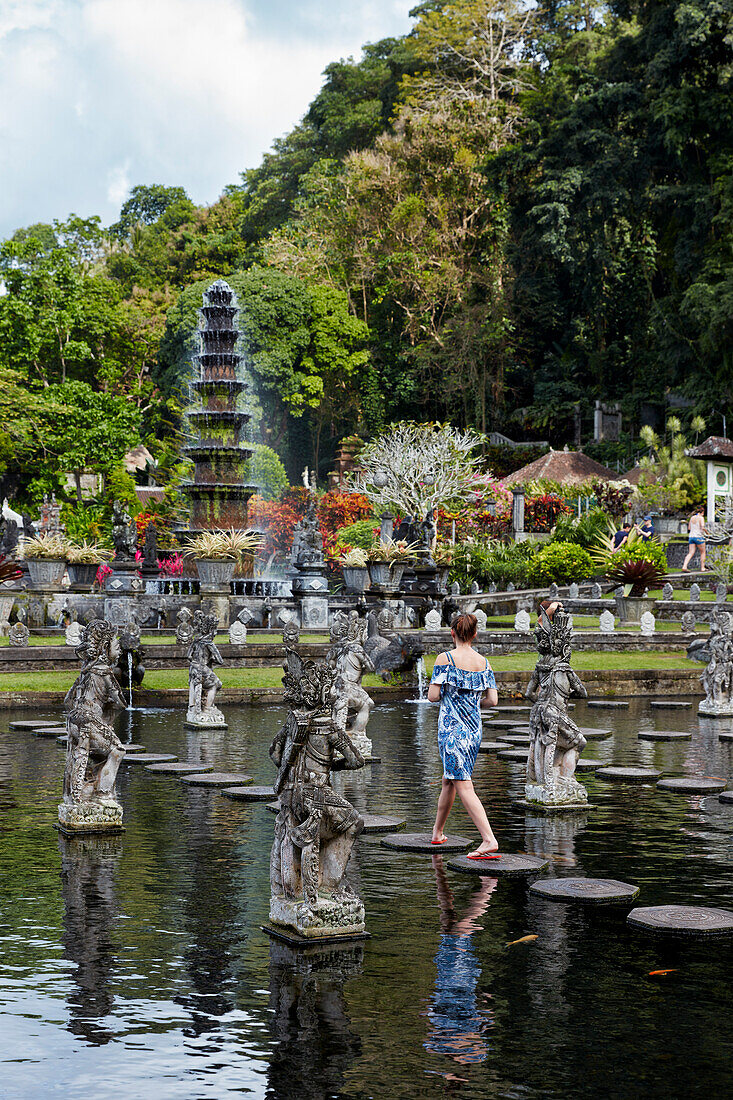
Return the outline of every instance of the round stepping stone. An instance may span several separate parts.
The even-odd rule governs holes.
[[[718,735],[720,741],[733,741],[733,731],[730,730],[726,731],[720,731]]]
[[[175,755],[171,754],[135,753],[130,754],[126,753],[121,763],[140,765],[156,764],[174,762],[178,759]]]
[[[517,734],[507,734],[505,737],[506,742],[511,745],[529,745],[531,742],[531,738],[529,734],[519,733]]]
[[[266,801],[274,797],[274,792],[272,787],[262,786],[235,786],[222,789],[221,793],[225,796],[234,800],[249,801]]]
[[[576,764],[576,771],[594,771],[603,766],[603,761],[598,759],[581,757]]]
[[[147,751],[146,747],[144,745],[137,743],[124,743],[124,746],[126,753],[143,753]]]
[[[583,735],[586,741],[597,740],[604,740],[611,736],[613,731],[609,730],[584,727],[579,727],[580,731]]]
[[[588,700],[586,705],[593,708],[628,708],[630,704],[626,701],[612,700],[600,700]]]
[[[717,793],[724,790],[727,784],[727,779],[716,777],[670,777],[659,780],[656,786],[660,789],[683,793],[691,793],[706,794]]]
[[[377,815],[368,813],[364,813],[362,816],[364,823],[363,833],[387,833],[404,828],[406,824],[406,820],[397,816]]]
[[[54,726],[52,727],[43,727],[37,728],[32,731],[34,736],[41,738],[48,738],[57,737],[66,733],[66,726]]]
[[[613,781],[633,783],[649,783],[658,780],[661,776],[661,772],[652,768],[617,766],[604,766],[596,771],[596,777],[609,781]]]
[[[558,878],[543,880],[530,886],[530,892],[539,895],[548,900],[560,902],[578,902],[590,904],[607,904],[622,903],[633,900],[640,892],[639,887],[616,880],[610,879],[582,878]]]
[[[199,772],[181,777],[182,782],[195,786],[214,788],[230,787],[252,783],[252,777],[243,773],[220,772],[203,773]]]
[[[518,748],[514,749],[502,750],[497,753],[497,758],[503,760],[511,762],[527,762],[529,754],[529,750]]]
[[[194,764],[176,761],[176,762],[163,763],[148,765],[146,770],[159,774],[177,775],[196,774],[211,770],[211,766],[204,766],[200,764]]]
[[[280,811],[280,806],[279,799],[275,801],[267,804],[266,808],[272,813],[276,814]]]
[[[45,727],[59,726],[59,718],[53,721],[31,720],[10,721],[8,725],[10,729],[19,730],[31,730],[31,731]]]
[[[548,866],[549,861],[540,857],[519,853],[508,853],[502,854],[498,860],[471,860],[464,856],[458,857],[450,861],[448,865],[451,869],[465,873],[475,874],[494,877],[507,876],[524,876],[537,874]]]
[[[686,702],[670,700],[657,700],[649,702],[652,708],[663,709],[689,709],[693,706],[691,702]]]
[[[500,715],[507,713],[512,713],[527,712],[531,709],[531,705],[499,705],[497,712]]]
[[[400,851],[418,854],[430,854],[452,852],[463,852],[472,844],[471,840],[458,836],[448,835],[445,842],[440,845],[431,845],[431,833],[395,833],[384,836],[380,843],[384,847]]]
[[[733,790],[727,790],[722,792],[719,796],[719,802],[726,804],[733,804]]]
[[[505,741],[481,741],[478,752],[483,753],[498,751],[502,749],[507,749],[509,746],[509,742]]]
[[[627,923],[640,930],[655,933],[683,936],[706,936],[733,932],[733,911],[725,909],[677,905],[666,905],[654,907],[636,907],[628,914]]]
[[[527,734],[530,732],[530,728],[529,724],[520,724],[513,726],[509,732],[513,734]]]
[[[676,741],[690,740],[692,735],[681,731],[644,731],[637,734],[640,740],[669,742]]]
[[[508,720],[491,720],[484,723],[485,728],[488,728],[494,730],[511,730],[516,728],[517,724],[516,720],[506,719]]]

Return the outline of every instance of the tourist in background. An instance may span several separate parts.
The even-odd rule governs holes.
[[[428,700],[441,703],[438,727],[438,744],[444,772],[432,839],[432,844],[441,845],[447,840],[443,831],[457,793],[481,837],[481,844],[466,858],[478,860],[497,859],[498,843],[493,833],[483,806],[473,788],[472,775],[482,737],[481,706],[494,707],[498,701],[495,678],[487,660],[472,648],[477,632],[477,619],[473,614],[463,613],[454,619],[450,628],[454,649],[438,655],[428,691]]]
[[[687,572],[689,564],[692,560],[697,549],[699,549],[700,557],[700,571],[705,571],[706,555],[706,539],[708,532],[704,520],[704,513],[703,506],[698,506],[690,517],[688,528],[688,539],[689,549],[682,567],[682,572]]]
[[[654,534],[654,529],[651,515],[646,515],[641,525],[638,526],[639,533],[643,541],[650,541]]]
[[[617,551],[627,540],[631,531],[632,526],[629,521],[625,521],[620,529],[616,531],[613,537],[613,552]]]

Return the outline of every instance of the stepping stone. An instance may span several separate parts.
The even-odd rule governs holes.
[[[33,730],[33,735],[40,738],[48,738],[55,737],[66,734],[66,726],[54,726],[52,727],[40,727]]]
[[[274,792],[273,787],[261,786],[236,786],[224,788],[221,792],[224,796],[234,800],[247,801],[266,801],[273,798]]]
[[[733,932],[733,911],[727,909],[677,905],[666,905],[654,907],[636,907],[628,914],[627,921],[633,927],[646,932],[684,936],[706,936]]]
[[[728,730],[726,731],[720,731],[718,735],[720,741],[733,741],[733,730]]]
[[[497,711],[499,715],[507,713],[529,712],[532,706],[527,704],[523,705],[503,705],[499,704]]]
[[[521,748],[512,749],[502,750],[497,753],[497,758],[503,760],[514,762],[522,762],[526,763],[529,755],[529,751]]]
[[[510,733],[521,734],[527,734],[530,732],[530,728],[529,724],[518,724],[511,727]]]
[[[529,734],[521,733],[515,734],[507,734],[505,737],[506,742],[511,745],[529,745],[531,742],[531,738]]]
[[[628,708],[630,704],[626,701],[612,700],[611,699],[607,700],[597,699],[599,700],[588,700],[586,705],[595,708]]]
[[[576,764],[576,771],[594,771],[599,768],[605,766],[602,760],[591,758],[585,758],[581,757]]]
[[[711,794],[723,791],[727,785],[727,779],[716,777],[671,777],[662,779],[656,785],[660,789],[683,793]]]
[[[481,741],[478,752],[483,753],[487,753],[509,748],[509,742],[505,741]]]
[[[126,752],[121,763],[126,764],[144,765],[175,762],[178,758],[172,754],[136,753],[128,754]]]
[[[206,774],[199,772],[181,777],[182,782],[198,787],[221,788],[248,784],[252,782],[252,777],[243,773],[220,772],[213,772]]]
[[[137,743],[124,743],[124,746],[126,753],[143,753],[147,751],[145,746],[141,744]]]
[[[631,783],[649,783],[658,780],[663,774],[659,771],[651,768],[627,766],[604,766],[596,771],[596,777],[606,780]]]
[[[690,740],[692,735],[681,731],[646,731],[638,733],[638,737],[640,740],[669,742],[676,741]]]
[[[719,796],[719,802],[726,804],[733,804],[733,790],[727,790],[722,792]]]
[[[579,727],[580,731],[587,741],[594,740],[602,740],[606,739],[612,735],[613,731],[601,729],[584,727]]]
[[[211,770],[211,766],[203,766],[200,764],[194,764],[176,761],[176,762],[153,764],[147,766],[147,770],[157,774],[179,775],[196,774]]]
[[[517,720],[506,719],[508,720],[490,720],[484,723],[484,727],[494,730],[511,730],[516,728],[517,724]]]
[[[280,809],[280,805],[279,800],[272,802],[267,804],[266,808],[272,813],[277,814]]]
[[[607,904],[622,903],[633,900],[640,892],[639,887],[616,880],[610,879],[582,878],[556,878],[543,880],[530,886],[530,892],[549,900],[560,902],[578,902],[590,904]]]
[[[59,725],[59,719],[52,721],[30,720],[12,721],[8,723],[9,729],[20,730],[28,730],[32,731],[38,729],[46,727],[53,727]]]
[[[524,876],[537,874],[549,866],[549,861],[540,857],[519,853],[501,854],[500,859],[487,861],[471,860],[464,856],[453,859],[448,864],[449,868],[460,872],[494,877],[507,876]]]
[[[464,851],[471,846],[472,841],[464,837],[448,835],[445,843],[438,845],[431,845],[431,833],[396,833],[385,836],[380,843],[384,847],[404,852],[410,852],[416,854],[455,853]]]
[[[662,709],[689,709],[693,706],[691,702],[686,702],[670,700],[655,700],[650,702],[650,706],[653,708]]]
[[[363,813],[362,817],[364,821],[364,833],[387,833],[404,828],[406,824],[406,820],[396,816],[377,815],[368,813]]]

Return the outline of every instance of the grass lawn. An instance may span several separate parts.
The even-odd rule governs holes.
[[[689,660],[682,654],[653,652],[641,653],[607,653],[579,652],[573,656],[573,665],[578,671],[603,669],[620,670],[640,669],[645,670],[703,668],[698,664]],[[5,674],[0,676],[0,691],[66,691],[76,679],[76,672],[38,672]],[[218,669],[218,675],[226,688],[280,688],[282,672],[279,667],[266,668],[240,668]],[[146,674],[143,687],[147,689],[185,689],[188,685],[188,674],[186,669],[150,671]],[[497,671],[526,671],[534,668],[537,658],[536,653],[528,651],[491,658],[492,667]],[[364,687],[384,686],[380,678],[372,675],[364,677]],[[430,656],[425,658],[428,673],[432,672],[434,657]]]
[[[575,630],[580,631],[599,632],[598,616],[590,616],[573,614],[573,625]],[[492,616],[487,621],[487,629],[513,629],[514,615],[505,616]],[[678,632],[682,629],[679,621],[669,620],[671,621],[656,619],[656,632]],[[623,631],[637,632],[641,629],[638,623],[630,623],[623,627]],[[696,631],[705,632],[709,630],[709,623],[696,623]],[[616,618],[616,628],[621,629]]]
[[[56,646],[65,644],[65,638],[63,634],[52,636],[39,636],[31,635],[29,642],[30,647]],[[151,635],[141,635],[141,641],[144,646],[157,645],[174,645],[176,640],[174,635],[155,636]],[[281,644],[281,634],[273,635],[250,633],[248,637],[248,643],[261,644]],[[324,634],[302,633],[299,640],[304,643],[328,642],[328,636]],[[229,643],[228,634],[221,633],[216,636],[216,643],[220,645]],[[0,646],[7,646],[9,642],[7,636],[0,638]]]

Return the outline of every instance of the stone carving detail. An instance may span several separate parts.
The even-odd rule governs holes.
[[[364,906],[344,877],[354,842],[363,829],[363,820],[357,810],[332,788],[332,770],[360,769],[365,762],[345,731],[335,725],[332,716],[335,698],[336,669],[303,659],[295,649],[288,646],[283,680],[285,701],[289,709],[288,717],[270,747],[270,755],[279,771],[273,788],[280,801],[270,865],[271,894],[270,920],[273,925],[283,926],[304,939],[324,939],[335,936],[359,936],[364,934]]]
[[[193,629],[192,624],[193,614],[187,607],[183,607],[177,614],[176,641],[178,645],[185,646],[189,646],[193,640]]]
[[[186,725],[201,728],[226,729],[227,725],[223,714],[214,704],[216,694],[222,685],[212,668],[223,663],[214,641],[218,626],[218,617],[198,610],[194,612],[192,623],[193,638],[187,654],[189,662],[189,696]]]
[[[286,649],[295,647],[299,642],[300,632],[300,628],[297,620],[293,619],[286,622],[283,627],[282,637],[283,643]]]
[[[481,592],[481,588],[477,581],[474,580],[471,584],[470,591],[471,595],[476,595]]]
[[[473,613],[477,620],[477,628],[478,632],[482,632],[486,630],[487,624],[487,614],[483,609],[477,608]]]
[[[67,711],[67,747],[62,801],[58,808],[58,821],[61,831],[71,834],[89,832],[119,831],[122,826],[122,808],[116,798],[115,785],[117,773],[124,754],[124,748],[114,732],[112,725],[114,712],[126,705],[112,668],[119,657],[120,650],[114,627],[109,621],[94,619],[83,628],[81,642],[75,651],[82,662],[81,673],[64,700]]]
[[[507,583],[506,588],[506,592],[513,592],[515,591],[515,587],[514,583],[510,581],[510,582]]]
[[[449,589],[451,596],[458,596],[461,594],[460,585],[457,581],[451,582],[450,589]]]
[[[692,602],[700,602],[701,590],[697,583],[693,583],[690,588],[689,595],[689,600]]]
[[[615,629],[615,618],[613,613],[608,609],[603,611],[599,617],[599,631],[602,633],[612,633]]]
[[[715,593],[715,599],[717,603],[725,603],[727,596],[727,585],[722,583],[716,584]]]
[[[374,702],[362,686],[362,677],[365,672],[374,672],[374,666],[364,648],[366,621],[360,618],[355,610],[348,618],[342,611],[335,616],[330,633],[332,645],[327,654],[327,664],[336,670],[335,691],[335,700],[333,708],[333,720],[336,727],[347,732],[352,743],[366,760],[372,756],[372,743],[365,733]],[[354,714],[350,726],[347,722],[349,713]]]
[[[553,601],[558,599],[559,595],[559,588],[556,582],[552,582],[549,587],[548,594],[549,599]]]
[[[416,664],[425,651],[423,643],[414,636],[399,634],[392,629],[394,620],[391,611],[386,609],[379,611],[375,609],[370,612],[367,618],[367,636],[363,646],[377,673],[387,680],[390,674],[398,673],[413,681],[416,676]]]
[[[116,499],[113,503],[112,520],[112,537],[116,558],[126,560],[134,560],[137,547],[137,530],[135,522],[127,511],[123,503]]]
[[[24,647],[28,645],[30,633],[28,628],[23,620],[23,611],[19,608],[17,612],[17,621],[10,628],[8,634],[9,645],[16,647]]]
[[[429,630],[440,630],[442,623],[442,617],[440,611],[435,608],[433,608],[427,612],[425,616],[425,628]]]
[[[695,631],[696,623],[696,618],[694,612],[688,610],[683,613],[681,620],[681,624],[683,632],[688,633]]]
[[[710,636],[708,644],[708,664],[700,677],[706,696],[705,700],[699,706],[699,714],[715,717],[733,716],[733,616],[728,612],[716,608],[711,623]]]
[[[69,646],[77,647],[81,644],[82,638],[82,625],[75,621],[71,621],[67,627],[65,633],[65,644]]]
[[[571,651],[571,633],[567,612],[557,609],[551,621],[542,608],[535,633],[539,658],[525,696],[533,702],[529,720],[530,744],[525,789],[526,800],[549,805],[583,805],[587,803],[587,791],[575,778],[576,764],[586,742],[578,727],[568,715],[567,702],[571,696],[587,698],[587,691],[570,665]]]
[[[515,614],[514,627],[515,631],[522,633],[529,633],[531,625],[530,614],[525,610],[520,610]]]
[[[492,581],[489,585],[488,592],[493,595],[497,592],[497,587],[496,583]]]
[[[642,635],[648,637],[653,636],[655,632],[656,622],[654,615],[651,611],[646,611],[642,613],[640,620],[640,631]]]
[[[591,587],[590,598],[593,600],[598,600],[602,598],[602,591],[601,587],[599,583],[595,582]]]
[[[247,637],[248,624],[252,617],[251,612],[247,609],[243,609],[232,622],[229,629],[229,639],[231,644],[238,645],[246,645]]]
[[[568,597],[571,599],[579,599],[579,586],[576,582],[572,582],[569,586],[568,591]]]
[[[662,600],[667,601],[673,600],[674,596],[674,589],[670,582],[666,582],[663,587],[662,592]]]

